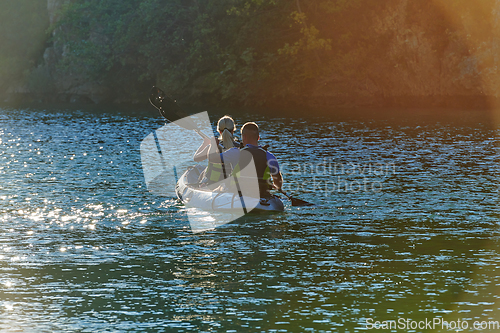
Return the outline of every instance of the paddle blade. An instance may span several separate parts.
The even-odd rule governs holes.
[[[176,122],[176,124],[186,129],[191,130],[198,130],[198,127],[194,121],[190,117],[189,119],[189,115],[181,111],[175,100],[168,97],[159,87],[153,86],[150,92],[149,100],[152,105],[159,110],[160,114],[167,120],[170,122]]]
[[[308,202],[303,200],[291,197],[290,199],[291,199],[292,206],[313,206],[316,204]]]

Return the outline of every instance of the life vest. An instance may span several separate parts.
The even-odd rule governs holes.
[[[224,171],[223,169],[225,164],[208,162],[208,164],[207,168],[205,172],[205,178],[208,183],[211,184],[222,181],[225,177],[224,176],[228,177],[231,173],[232,170],[228,164],[229,170],[226,167],[226,175],[224,175]],[[234,141],[234,146],[237,148],[241,148],[241,144],[237,141]],[[221,154],[224,149],[225,148],[220,145],[219,147],[219,151]]]
[[[223,164],[208,162],[208,165],[205,174],[205,176],[209,183],[215,183],[220,181],[224,179]]]
[[[246,151],[251,153],[255,165],[259,189],[259,193],[261,198],[267,198],[271,196],[271,193],[268,191],[272,188],[270,184],[271,175],[270,173],[270,169],[267,162],[267,151],[260,147],[252,147],[246,146],[240,150],[242,151]],[[248,163],[250,161],[242,161],[240,157],[240,162],[234,167],[232,180],[238,181],[240,170],[244,168]]]

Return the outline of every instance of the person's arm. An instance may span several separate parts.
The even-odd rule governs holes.
[[[273,182],[274,187],[281,191],[283,183],[283,178],[281,173],[280,170],[279,164],[275,156],[271,153],[267,152],[267,162],[271,176],[272,176]]]
[[[281,172],[277,173],[279,174],[273,175],[272,174],[273,182],[274,186],[279,190],[283,189],[282,188],[283,182],[283,178]]]
[[[210,139],[206,138],[205,137],[201,146],[200,146],[196,152],[193,157],[193,160],[196,162],[200,162],[206,159],[207,159],[207,155],[209,148],[210,143]]]
[[[218,140],[215,139],[214,138],[210,144],[206,157],[211,163],[221,164],[222,163],[221,158],[221,150],[219,149]]]

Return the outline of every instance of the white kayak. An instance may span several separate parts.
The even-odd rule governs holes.
[[[214,190],[207,187],[200,187],[198,180],[201,173],[205,167],[201,165],[197,165],[188,169],[179,179],[176,186],[176,193],[178,198],[187,206],[198,208],[207,211],[241,211],[244,206],[247,212],[279,212],[284,211],[284,205],[280,198],[276,196],[272,196],[269,198],[257,198],[246,196],[241,196],[237,193]]]

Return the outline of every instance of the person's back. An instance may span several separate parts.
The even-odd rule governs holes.
[[[250,184],[244,175],[242,180],[241,172],[249,163],[251,159],[254,161],[256,175],[258,183],[258,191],[261,198],[266,198],[271,196],[269,191],[272,183],[279,189],[282,185],[282,177],[279,169],[279,165],[275,156],[258,145],[258,142],[260,138],[257,124],[251,122],[245,124],[242,128],[242,137],[244,146],[241,150],[237,149],[232,149],[220,154],[220,160],[226,163],[230,163],[234,170],[232,177],[236,183],[246,184]],[[217,157],[212,157],[213,161],[217,162]]]
[[[220,135],[218,140],[216,140],[217,149],[221,153],[235,147],[240,147],[240,143],[235,140],[234,135],[235,125],[234,121],[231,117],[227,115],[218,120],[217,129]],[[219,182],[225,178],[230,174],[231,170],[226,171],[224,166],[219,163],[213,163],[209,161],[208,165],[204,172],[200,175],[199,182],[203,185],[210,185]],[[193,158],[195,162],[200,162],[206,159],[211,143],[211,139],[204,139],[203,144],[198,149]]]

